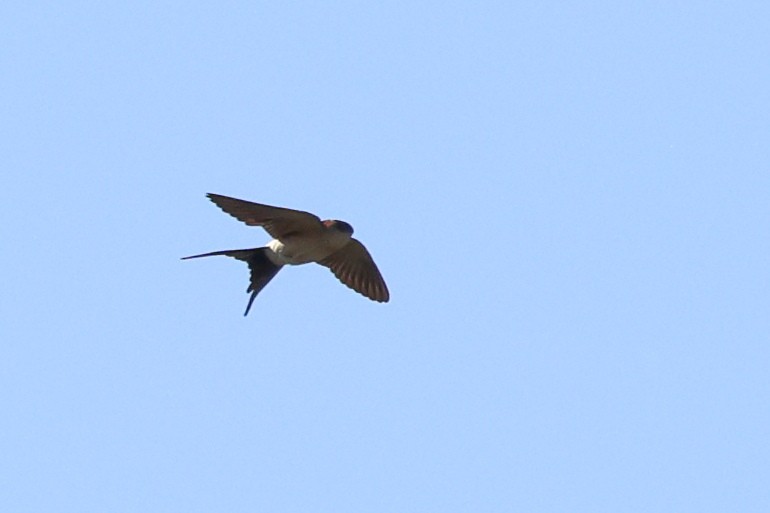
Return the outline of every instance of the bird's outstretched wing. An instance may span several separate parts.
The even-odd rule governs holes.
[[[323,226],[320,219],[313,214],[307,212],[260,204],[221,195],[210,193],[206,196],[221,209],[232,216],[250,226],[262,226],[273,238],[280,239],[292,234],[311,233],[322,230]]]
[[[389,298],[389,292],[384,280],[371,256],[363,244],[355,238],[351,238],[347,245],[318,263],[329,268],[342,283],[370,299],[379,302],[387,302]]]

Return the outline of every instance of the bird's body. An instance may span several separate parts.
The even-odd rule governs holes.
[[[274,239],[265,244],[270,251],[269,255],[272,262],[278,265],[300,265],[308,263],[318,262],[344,247],[351,239],[351,235],[332,228],[324,227],[323,231],[319,234],[308,235],[304,234],[288,235],[281,240]]]
[[[284,265],[300,265],[314,262],[327,267],[346,285],[374,301],[385,302],[389,301],[389,292],[377,267],[365,247],[352,236],[353,228],[345,221],[331,220],[321,221],[317,216],[306,212],[260,204],[214,194],[207,194],[209,198],[224,211],[251,226],[262,226],[273,238],[265,247],[249,249],[219,251],[186,257],[184,259],[221,255],[229,256],[247,262],[251,271],[251,282],[247,291],[252,293],[244,316],[248,313],[256,296]]]

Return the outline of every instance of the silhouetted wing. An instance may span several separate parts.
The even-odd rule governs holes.
[[[363,244],[352,237],[346,246],[319,262],[322,265],[328,267],[341,282],[370,299],[380,302],[387,302],[389,298],[389,292],[385,282],[371,256]]]
[[[290,234],[320,231],[323,226],[317,216],[307,212],[260,204],[215,194],[209,193],[207,197],[221,209],[232,216],[250,226],[262,226],[273,238],[280,239]]]

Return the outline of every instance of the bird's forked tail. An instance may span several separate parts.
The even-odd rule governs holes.
[[[244,316],[248,314],[253,302],[257,295],[278,272],[282,266],[274,264],[267,255],[268,248],[263,247],[250,249],[218,251],[190,256],[182,258],[183,260],[203,257],[223,255],[228,256],[247,263],[251,273],[250,284],[246,291],[251,293]]]

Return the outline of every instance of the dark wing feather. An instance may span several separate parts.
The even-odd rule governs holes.
[[[344,247],[318,263],[329,268],[342,283],[372,300],[386,303],[389,299],[389,292],[384,280],[371,256],[364,246],[356,238],[351,238],[349,243]]]
[[[319,217],[307,212],[260,204],[216,194],[210,193],[206,196],[221,209],[232,216],[250,226],[262,226],[273,238],[280,239],[290,234],[320,231],[323,226]]]

